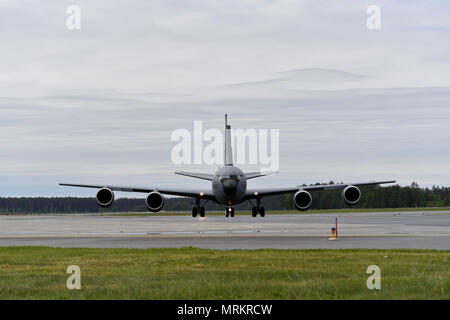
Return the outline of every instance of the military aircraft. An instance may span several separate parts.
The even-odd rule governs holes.
[[[293,197],[293,206],[300,211],[308,210],[312,203],[312,196],[310,191],[329,190],[342,190],[342,197],[347,205],[352,206],[358,203],[361,197],[359,186],[395,183],[395,181],[376,181],[368,182],[322,185],[269,188],[247,188],[247,180],[269,175],[277,172],[253,172],[245,173],[233,164],[233,159],[231,143],[231,127],[227,122],[227,115],[225,115],[224,158],[224,166],[220,168],[213,174],[182,172],[174,172],[180,175],[211,181],[211,186],[196,190],[181,188],[137,187],[129,186],[120,186],[96,184],[95,185],[81,184],[59,183],[63,186],[94,188],[99,189],[96,195],[96,201],[101,208],[109,208],[115,200],[114,191],[148,193],[144,203],[150,212],[159,212],[164,206],[164,195],[169,195],[189,197],[195,199],[195,204],[192,209],[192,216],[205,217],[205,205],[209,200],[226,206],[225,217],[234,217],[234,206],[248,200],[252,205],[252,217],[259,215],[265,217],[265,210],[261,202],[262,198],[282,194],[295,193]]]

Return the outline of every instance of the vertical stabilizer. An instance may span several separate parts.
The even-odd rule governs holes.
[[[233,158],[231,140],[231,127],[227,122],[227,116],[225,113],[225,130],[224,149],[224,165],[233,165]]]

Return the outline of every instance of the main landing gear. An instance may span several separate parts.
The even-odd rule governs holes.
[[[230,217],[228,216],[234,217],[234,208],[230,207],[227,207],[225,211],[225,217]]]
[[[259,207],[259,210],[257,207],[253,206],[252,209],[252,216],[255,217],[258,215],[258,212],[262,218],[263,217],[265,216],[265,210],[263,206]]]
[[[206,201],[201,207],[200,203],[200,199],[198,199],[196,200],[196,204],[192,209],[192,217],[197,217],[198,213],[200,216],[201,217],[205,217],[206,214],[204,204],[206,204]]]
[[[258,214],[259,213],[261,217],[264,217],[265,215],[265,209],[261,204],[260,198],[257,198],[257,204],[255,207],[252,202],[249,202],[253,205],[252,210],[252,217],[256,217]]]
[[[205,217],[206,213],[205,211],[205,207],[203,206],[199,207],[199,208],[195,206],[194,206],[192,210],[192,216],[196,218],[199,213],[200,217]]]

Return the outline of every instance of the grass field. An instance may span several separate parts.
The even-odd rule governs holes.
[[[99,249],[28,247],[2,247],[0,251],[0,299],[7,299],[450,299],[450,251],[404,250],[262,250],[246,251],[240,250],[224,251],[193,248],[169,249]],[[81,290],[67,290],[65,284],[68,276],[65,272],[69,265],[78,265],[81,269]],[[381,269],[381,290],[368,290],[365,283],[370,275],[365,272],[369,265],[378,265]]]
[[[327,213],[340,213],[363,212],[408,212],[410,211],[415,212],[450,211],[450,208],[446,207],[425,207],[423,208],[376,208],[374,209],[358,208],[333,209],[327,210],[310,210],[302,212],[297,210],[270,210],[266,211],[266,215],[279,214],[304,214]],[[157,213],[143,212],[130,212],[108,213],[104,213],[100,215],[108,216],[174,216],[191,215],[191,213],[186,211],[184,212],[173,212],[161,211]],[[207,211],[207,215],[211,216],[215,216],[224,215],[225,209],[222,211]],[[235,213],[237,215],[251,215],[251,211],[244,211],[236,210]]]

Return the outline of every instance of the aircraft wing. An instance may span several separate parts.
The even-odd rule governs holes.
[[[323,185],[305,186],[298,186],[299,189],[302,189],[307,191],[326,190],[340,190],[345,188],[348,186],[361,186],[376,185],[394,183],[397,181],[371,181],[369,182],[350,183],[342,184]]]
[[[373,181],[369,182],[351,183],[340,184],[320,185],[306,186],[302,186],[283,188],[261,188],[247,189],[245,197],[245,200],[261,197],[277,195],[281,194],[292,193],[296,192],[300,190],[312,191],[329,190],[341,190],[349,186],[358,186],[375,185],[393,183],[397,181]]]
[[[201,189],[190,189],[164,188],[142,187],[125,186],[103,185],[72,184],[66,183],[61,183],[58,185],[65,186],[77,187],[90,188],[98,188],[96,189],[104,188],[108,188],[114,191],[128,192],[149,193],[153,191],[157,191],[163,194],[180,196],[206,199],[210,200],[214,200],[215,198],[213,194],[209,188]]]

